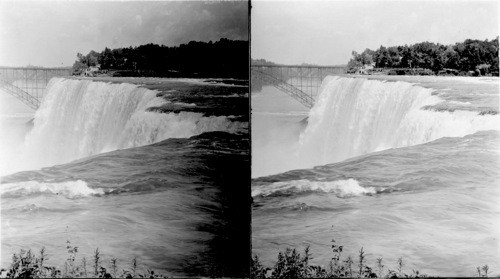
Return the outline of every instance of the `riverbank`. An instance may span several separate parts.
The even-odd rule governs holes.
[[[78,246],[73,246],[68,239],[66,242],[67,258],[62,264],[54,265],[48,264],[50,252],[43,247],[39,251],[30,250],[20,250],[19,253],[13,253],[10,266],[1,268],[0,278],[101,278],[168,278],[168,276],[157,272],[147,266],[143,265],[137,257],[133,257],[127,262],[121,262],[116,258],[105,255],[97,247],[90,257],[84,256],[80,256]]]
[[[487,73],[486,71],[478,69],[475,71],[462,71],[454,69],[443,69],[437,72],[432,71],[431,69],[423,68],[370,68],[368,69],[360,68],[358,69],[354,69],[348,70],[348,74],[376,75],[396,75],[400,76],[404,75],[411,76],[458,76],[481,77],[487,76],[494,77],[498,77],[498,72],[492,73]]]
[[[279,251],[276,262],[272,268],[264,266],[257,255],[253,255],[251,263],[251,278],[258,279],[263,279],[272,278],[276,279],[285,278],[419,278],[434,277],[434,276],[425,274],[416,269],[409,270],[406,260],[400,256],[394,263],[390,265],[381,257],[369,261],[367,256],[371,254],[361,247],[355,258],[350,255],[346,257],[342,255],[344,246],[338,244],[333,240],[331,241],[332,259],[325,265],[314,265],[310,263],[314,256],[310,251],[309,246],[306,246],[302,255],[296,248],[286,248],[284,252]],[[491,271],[489,266],[486,264],[482,266],[476,266],[477,277],[488,277]],[[373,265],[369,262],[376,263]]]
[[[127,70],[107,69],[103,69],[94,71],[86,75],[82,73],[83,74],[74,74],[74,76],[89,77],[115,77],[156,78],[185,78],[208,79],[225,79],[229,80],[234,79],[248,79],[248,73],[235,73],[220,71],[214,71],[209,73],[197,72],[185,72],[173,70],[165,70],[161,71],[149,70]]]
[[[174,77],[168,78],[151,76],[153,77],[115,77],[111,75],[104,74],[100,74],[95,76],[86,76],[74,75],[69,77],[70,79],[99,81],[115,83],[131,83],[136,84],[151,85],[161,83],[187,83],[203,85],[228,86],[246,87],[250,84],[248,78],[229,78],[219,77],[207,78],[179,77]]]

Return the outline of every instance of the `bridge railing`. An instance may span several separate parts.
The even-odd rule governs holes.
[[[307,107],[312,107],[315,98],[318,92],[324,78],[329,75],[337,75],[346,73],[346,68],[339,66],[320,66],[298,65],[263,65],[251,64],[252,76],[258,78],[267,82],[295,98],[296,99]]]
[[[51,78],[62,76],[68,76],[72,73],[70,68],[34,68],[12,67],[0,67],[0,88],[14,96],[32,108],[37,109],[45,93],[45,89]]]

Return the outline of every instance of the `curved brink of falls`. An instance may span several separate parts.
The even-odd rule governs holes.
[[[500,130],[498,119],[498,115],[480,115],[474,111],[434,111],[421,109],[426,106],[431,106],[444,101],[438,97],[432,95],[432,89],[425,88],[405,82],[386,82],[361,78],[327,77],[323,82],[321,90],[316,102],[309,114],[309,124],[301,134],[299,147],[297,152],[298,160],[298,168],[304,168],[336,162],[352,157],[376,151],[420,144],[444,137],[461,137],[482,130]]]
[[[64,163],[81,158],[113,150],[147,145],[170,138],[186,138],[206,132],[213,131],[223,131],[234,133],[241,131],[244,127],[243,123],[231,121],[223,116],[204,117],[201,113],[184,112],[178,113],[160,113],[147,111],[147,108],[164,104],[166,100],[155,96],[157,92],[131,84],[123,83],[115,84],[85,80],[78,80],[53,78],[47,87],[47,92],[41,105],[35,115],[34,126],[30,133],[26,137],[22,152],[9,172],[32,169]]]

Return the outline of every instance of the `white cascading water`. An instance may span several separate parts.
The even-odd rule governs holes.
[[[461,137],[482,130],[500,130],[498,115],[480,115],[474,111],[441,112],[420,109],[425,106],[436,104],[444,100],[432,95],[432,89],[424,88],[405,82],[387,82],[362,78],[327,77],[323,82],[319,95],[314,106],[309,113],[308,125],[301,135],[298,151],[299,167],[304,168],[336,162],[352,157],[376,151],[425,143],[443,137]]]
[[[184,112],[178,113],[164,113],[148,112],[147,108],[160,105],[168,101],[155,96],[157,92],[131,84],[124,83],[116,84],[83,80],[78,80],[55,78],[48,84],[45,97],[35,115],[33,128],[26,138],[20,155],[11,168],[10,172],[22,170],[37,169],[42,167],[65,163],[81,158],[113,150],[147,145],[170,138],[185,138],[206,132],[213,131],[239,132],[245,127],[246,123],[231,121],[223,116],[204,117],[201,113]]]
[[[339,197],[346,197],[370,194],[375,194],[376,192],[375,188],[371,187],[365,187],[360,186],[358,181],[354,179],[330,181],[310,181],[306,179],[301,180],[281,181],[258,187],[253,187],[251,193],[253,197],[261,195],[262,196],[266,196],[278,193],[284,193],[288,194],[292,193],[309,192],[315,192],[332,193]]]

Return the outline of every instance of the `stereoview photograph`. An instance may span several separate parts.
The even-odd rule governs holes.
[[[83,277],[87,278],[232,277],[249,277],[250,256],[250,149],[249,126],[249,3],[245,1],[230,2],[36,1],[0,1],[0,84],[1,268],[3,277],[22,278]]]

